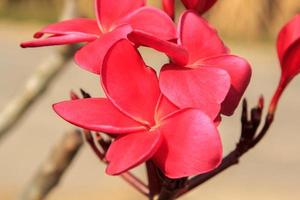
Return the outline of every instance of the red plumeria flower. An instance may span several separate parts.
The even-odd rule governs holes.
[[[108,174],[116,175],[128,170],[150,159],[153,160],[163,173],[170,178],[177,178],[189,176],[206,172],[211,170],[218,166],[222,158],[222,148],[219,135],[213,121],[202,110],[190,108],[179,109],[160,94],[158,79],[155,72],[152,68],[146,66],[141,57],[137,51],[128,40],[120,40],[110,50],[104,62],[101,74],[102,85],[108,98],[98,98],[82,99],[62,102],[54,105],[54,110],[63,118],[71,123],[86,129],[114,134],[116,137],[115,141],[111,144],[106,156],[109,164],[106,170]]]
[[[249,63],[244,59],[234,55],[229,54],[227,49],[219,37],[217,33],[207,22],[192,11],[186,11],[181,16],[178,29],[178,34],[179,38],[176,44],[170,42],[166,42],[147,35],[140,31],[136,31],[130,34],[129,38],[136,43],[154,48],[167,54],[171,58],[172,63],[165,65],[162,69],[160,76],[160,89],[165,96],[177,106],[181,108],[186,107],[194,107],[202,109],[209,107],[211,118],[218,116],[221,108],[221,114],[231,115],[237,107],[242,96],[249,83],[251,75],[251,69]]]
[[[181,0],[184,5],[187,9],[190,9],[195,11],[201,15],[211,8],[216,2],[218,0]],[[174,18],[175,8],[175,0],[162,0],[162,3],[164,11],[173,19]]]
[[[21,47],[35,47],[53,45],[71,44],[74,43],[85,42],[89,43],[75,53],[75,62],[83,68],[94,73],[100,73],[101,69],[100,69],[105,55],[110,47],[117,41],[122,38],[126,38],[128,33],[129,33],[133,30],[141,30],[163,40],[168,40],[176,38],[176,31],[175,26],[170,18],[163,12],[158,9],[150,7],[144,7],[145,0],[96,0],[95,3],[97,20],[81,18],[66,20],[55,24],[51,24],[35,34],[34,36],[37,40],[22,43]],[[50,37],[39,39],[46,34],[50,34]]]
[[[300,73],[300,13],[292,19],[283,27],[279,33],[277,41],[277,51],[281,67],[281,78],[279,84],[275,93],[272,99],[269,109],[269,113],[274,113],[278,102],[282,93],[288,84],[296,75]]]

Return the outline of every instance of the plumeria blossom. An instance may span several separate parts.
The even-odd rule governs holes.
[[[130,34],[129,38],[136,43],[154,48],[167,54],[170,58],[172,62],[164,66],[161,71],[159,80],[162,93],[172,102],[177,106],[181,108],[188,107],[193,107],[202,109],[209,108],[211,117],[217,117],[221,108],[221,113],[227,115],[231,115],[237,107],[242,96],[249,83],[251,75],[251,67],[247,61],[237,56],[229,54],[228,49],[223,43],[214,29],[202,18],[192,11],[185,11],[180,18],[178,30],[178,39],[177,44],[166,42],[137,31]]]
[[[218,166],[222,158],[222,148],[220,138],[214,122],[206,113],[199,109],[191,108],[180,109],[167,100],[161,93],[159,87],[158,79],[155,72],[152,68],[146,66],[138,52],[132,44],[127,40],[120,40],[112,47],[104,61],[101,76],[101,82],[107,96],[107,98],[98,98],[82,99],[62,102],[54,105],[54,110],[63,118],[71,123],[83,128],[91,130],[104,132],[115,135],[115,139],[109,148],[106,157],[109,163],[106,172],[112,175],[116,175],[128,170],[150,159],[154,162],[165,175],[171,178],[177,178],[189,176],[206,172],[211,170]]]
[[[95,0],[95,6],[96,20],[83,18],[72,19],[49,25],[33,35],[37,40],[22,43],[21,47],[33,47],[68,44],[84,42],[88,43],[78,51],[75,56],[75,60],[79,66],[91,72],[99,74],[101,70],[101,65],[105,55],[110,47],[117,41],[122,38],[126,38],[128,33],[129,33],[133,30],[140,30],[159,38],[163,40],[168,40],[176,38],[176,29],[171,19],[161,10],[154,8],[145,6],[145,0]],[[49,37],[41,38],[46,34],[50,35]]]
[[[278,35],[277,44],[277,51],[281,67],[281,78],[279,84],[271,102],[269,110],[269,113],[274,113],[279,99],[282,93],[288,84],[296,75],[300,73],[300,14],[298,14],[287,23],[281,30]]]
[[[217,0],[181,0],[184,5],[187,9],[193,10],[199,14],[201,15],[207,11],[215,4]],[[162,3],[164,11],[173,19],[174,18],[175,8],[175,0],[162,0]]]

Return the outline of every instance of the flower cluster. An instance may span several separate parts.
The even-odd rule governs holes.
[[[36,40],[22,43],[22,47],[32,47],[78,43],[87,43],[75,53],[75,61],[82,68],[99,75],[106,98],[97,98],[79,99],[57,103],[53,107],[57,114],[67,121],[85,129],[110,134],[114,139],[106,154],[106,158],[108,162],[107,173],[114,175],[120,174],[148,160],[152,160],[164,175],[170,178],[179,178],[204,173],[216,168],[222,160],[222,146],[217,127],[221,120],[221,115],[232,115],[238,104],[250,80],[251,70],[249,63],[244,59],[229,53],[229,49],[225,46],[214,28],[204,19],[199,15],[211,7],[216,1],[182,1],[189,10],[184,11],[181,15],[177,26],[166,13],[158,9],[146,6],[144,0],[95,0],[96,20],[82,18],[72,19],[49,25],[34,35]],[[170,62],[165,64],[157,75],[156,71],[145,64],[137,49],[140,45],[155,49],[165,54],[170,58]],[[164,1],[164,5],[172,16],[174,1]]]

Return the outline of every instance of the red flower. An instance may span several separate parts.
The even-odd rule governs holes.
[[[173,63],[165,65],[162,69],[160,76],[160,88],[163,94],[176,105],[181,108],[188,107],[194,107],[202,109],[208,108],[212,112],[208,113],[211,117],[217,117],[221,109],[222,114],[230,115],[234,112],[250,80],[251,74],[251,69],[249,63],[245,60],[239,57],[229,54],[227,49],[215,31],[207,22],[192,11],[187,11],[182,14],[180,19],[178,31],[179,38],[177,44],[163,41],[145,34],[140,31],[136,31],[130,34],[129,38],[136,43],[154,48],[167,54],[171,59]],[[203,83],[205,83],[205,87],[203,89]]]
[[[109,148],[106,158],[109,162],[107,169],[108,174],[116,175],[128,170],[150,159],[152,159],[164,174],[171,178],[176,178],[194,175],[212,170],[219,164],[222,158],[222,148],[218,132],[211,118],[199,109],[188,108],[184,109],[179,109],[161,95],[159,88],[158,80],[154,70],[146,66],[136,49],[126,40],[121,40],[112,47],[103,63],[102,73],[102,82],[107,98],[100,98],[82,99],[62,102],[54,105],[54,110],[62,117],[69,122],[81,127],[91,130],[104,132],[116,135],[116,139]]]
[[[38,40],[27,42],[21,44],[22,47],[32,47],[67,44],[83,42],[89,43],[76,52],[75,60],[81,67],[94,73],[98,73],[102,70],[100,68],[105,55],[110,47],[117,41],[122,38],[126,38],[128,33],[129,33],[133,30],[141,30],[163,40],[175,39],[175,27],[171,19],[163,12],[155,8],[149,7],[143,7],[145,3],[145,0],[96,0],[95,3],[97,20],[82,18],[67,20],[54,24],[49,25],[34,35]],[[50,36],[46,38],[40,39],[45,34],[50,34]]]
[[[298,14],[285,25],[281,30],[278,36],[277,43],[277,51],[281,67],[281,77],[280,82],[274,95],[271,102],[269,109],[269,113],[274,113],[278,102],[282,93],[288,84],[296,75],[300,73],[300,14]]]

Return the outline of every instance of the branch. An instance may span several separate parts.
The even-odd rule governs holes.
[[[153,162],[152,160],[146,162],[146,169],[148,181],[149,194],[149,198],[150,200],[154,199],[154,196],[160,194],[161,190],[163,186],[162,183],[163,183],[161,178],[159,175],[159,170]]]
[[[44,199],[49,193],[52,189],[58,185],[65,171],[68,169],[83,143],[83,139],[79,130],[72,130],[64,136],[60,143],[52,150],[51,154],[45,162],[41,166],[29,185],[24,191],[24,192],[20,199],[23,200],[40,200]]]
[[[75,49],[73,45],[67,46],[59,47],[40,65],[28,80],[25,84],[23,91],[19,92],[17,96],[8,103],[4,108],[0,114],[0,140],[4,137],[11,128],[17,124],[17,123],[25,113],[31,106],[47,89],[54,79],[61,71],[66,65],[72,56]],[[76,10],[76,4],[77,0],[65,0],[65,7],[61,18],[67,18],[74,17]]]
[[[133,187],[142,194],[147,197],[149,197],[149,191],[148,186],[139,179],[134,175],[131,172],[127,171],[129,172],[125,172],[119,176],[121,176],[121,178],[122,178]]]
[[[162,181],[162,187],[159,195],[158,200],[172,200],[176,198],[179,191],[181,191],[181,189],[185,187],[187,181],[187,177],[185,177],[178,179],[171,179],[165,176],[161,173],[159,173]]]

